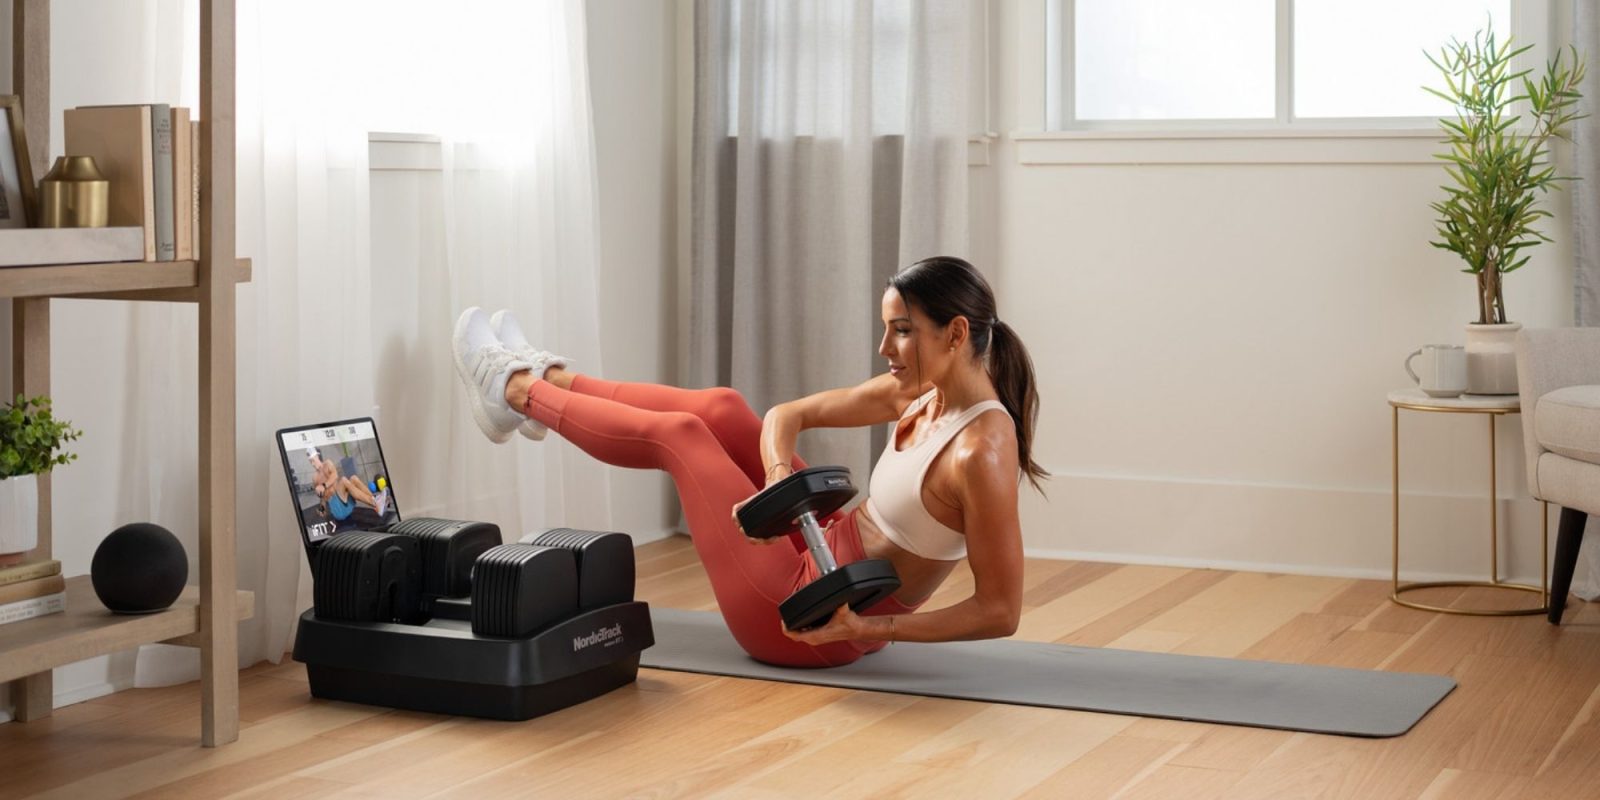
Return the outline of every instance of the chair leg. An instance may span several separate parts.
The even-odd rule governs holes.
[[[1580,510],[1563,507],[1561,511],[1552,578],[1550,588],[1550,604],[1547,618],[1551,624],[1560,624],[1583,537],[1588,515]]]

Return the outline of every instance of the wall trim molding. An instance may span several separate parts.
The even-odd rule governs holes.
[[[1120,552],[1102,552],[1024,547],[1024,555],[1029,558],[1197,569],[1208,569],[1241,572],[1390,581],[1393,575],[1389,569],[1338,567],[1319,567],[1314,565],[1256,562],[1221,559],[1175,558]],[[1402,582],[1433,581],[1486,580],[1488,575],[1407,569],[1402,575]],[[1501,575],[1501,581],[1524,582],[1538,586],[1539,576]]]
[[[1440,151],[1441,131],[1424,129],[1278,129],[1272,130],[1112,131],[1014,131],[1007,137],[1015,143],[1016,163],[1032,166],[1057,165],[1246,164],[1325,164],[1440,165],[1434,154]]]
[[[1025,487],[1019,499],[1025,553],[1034,557],[1387,580],[1392,574],[1392,496],[1387,487],[1376,489],[1265,485],[1132,476],[1082,476],[1057,473],[1047,486],[1048,500]],[[1402,581],[1488,579],[1490,545],[1487,494],[1402,491],[1400,562]],[[1500,579],[1537,585],[1540,581],[1541,503],[1520,493],[1498,498]],[[1553,557],[1556,524],[1551,519],[1549,557]]]

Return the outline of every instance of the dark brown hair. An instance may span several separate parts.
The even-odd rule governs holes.
[[[1035,489],[1044,494],[1038,480],[1050,474],[1032,459],[1032,442],[1039,406],[1033,364],[1026,348],[1014,330],[997,318],[995,296],[988,282],[969,262],[956,257],[938,256],[919,261],[899,271],[890,278],[887,285],[895,289],[909,306],[915,306],[940,327],[947,326],[957,315],[967,318],[975,358],[987,358],[987,369],[1002,403],[1015,422],[1020,466]]]

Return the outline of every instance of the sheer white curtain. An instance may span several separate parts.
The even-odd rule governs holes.
[[[425,312],[448,327],[462,307],[514,309],[531,341],[574,360],[574,368],[600,375],[596,166],[588,86],[587,35],[581,1],[569,0],[519,9],[530,23],[501,31],[499,45],[524,52],[510,120],[447,136],[441,144],[447,283]],[[499,521],[508,542],[535,529],[558,526],[611,530],[610,480],[607,468],[553,434],[537,445],[516,437],[512,447],[496,448],[487,444],[470,420],[463,393],[452,382],[444,402],[400,423],[407,431],[431,417],[451,420],[450,429],[434,435],[449,457],[420,465],[429,472],[418,485],[449,485],[451,501],[439,513]],[[432,337],[427,358],[448,360],[447,337]],[[507,104],[504,85],[490,83],[495,96],[483,102]]]
[[[594,150],[590,118],[583,6],[580,0],[527,3],[493,0],[460,3],[281,0],[238,0],[238,251],[254,261],[253,280],[238,293],[238,586],[256,593],[256,616],[240,630],[240,665],[279,659],[290,644],[298,613],[310,605],[310,580],[272,432],[288,425],[375,414],[402,510],[496,521],[509,542],[531,529],[561,525],[609,528],[609,482],[603,467],[552,436],[543,444],[492,445],[478,433],[464,408],[447,347],[455,314],[466,305],[515,308],[534,340],[599,371]],[[150,519],[171,528],[196,558],[196,309],[135,303],[125,321],[126,343],[95,329],[96,350],[58,338],[57,362],[75,352],[128,360],[120,387],[115,479],[95,485],[93,496],[115,498],[114,523]],[[402,130],[446,136],[443,214],[427,221],[447,243],[443,263],[400,290],[400,309],[373,300],[397,298],[383,264],[373,264],[369,195],[368,132]],[[142,51],[143,92],[75,102],[166,102],[197,107],[197,10],[192,0],[146,0],[133,11],[152,46]],[[113,661],[108,683],[161,686],[198,677],[197,651],[156,645]],[[56,25],[71,24],[94,10],[56,6]],[[72,473],[64,472],[57,498],[70,496]]]
[[[831,388],[859,383],[884,367],[876,349],[881,330],[879,297],[886,280],[898,267],[935,254],[967,255],[968,56],[971,19],[970,0],[822,0],[800,4],[775,0],[697,0],[695,19],[695,97],[690,384],[730,385],[744,393],[759,414],[775,403]],[[844,464],[863,477],[883,443],[883,429],[806,431],[798,449],[812,463]]]
[[[599,371],[593,152],[582,2],[527,3],[495,0],[453,4],[445,15],[433,2],[333,2],[250,0],[241,16],[241,65],[259,69],[260,106],[246,108],[247,86],[241,82],[241,165],[246,123],[259,130],[259,239],[251,240],[247,206],[241,204],[241,254],[257,256],[255,317],[241,316],[241,399],[253,380],[255,410],[241,402],[241,566],[247,536],[265,540],[267,556],[255,565],[268,596],[256,653],[245,652],[240,663],[281,654],[298,611],[309,605],[309,581],[270,433],[285,424],[376,413],[403,510],[494,521],[510,541],[530,529],[559,525],[609,526],[608,481],[601,466],[557,442],[492,446],[472,425],[451,366],[448,343],[456,313],[467,305],[516,308],[533,339]],[[443,135],[443,216],[421,224],[438,226],[445,240],[444,261],[401,296],[412,313],[373,304],[375,285],[391,276],[369,257],[373,232],[368,214],[367,132],[397,130]],[[248,321],[257,358],[247,377],[242,364]],[[260,58],[251,60],[242,45],[254,18]]]
[[[1575,278],[1575,323],[1580,326],[1600,326],[1600,118],[1596,112],[1600,110],[1600,89],[1595,84],[1600,81],[1600,11],[1591,0],[1573,0],[1572,11],[1574,20],[1573,43],[1586,63],[1588,71],[1577,110],[1587,116],[1574,123],[1573,148],[1576,171],[1579,180],[1573,183]]]
[[[1570,185],[1573,193],[1574,279],[1574,321],[1577,326],[1600,326],[1600,115],[1600,103],[1596,99],[1600,94],[1600,11],[1591,0],[1572,0],[1572,11],[1574,22],[1573,41],[1588,70],[1577,109],[1587,117],[1574,122],[1573,145],[1575,173],[1579,179]],[[1587,601],[1600,600],[1600,525],[1590,524],[1585,534],[1586,545],[1580,549],[1588,565],[1588,578],[1573,584],[1572,591]]]

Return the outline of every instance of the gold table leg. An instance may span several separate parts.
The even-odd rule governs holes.
[[[1543,614],[1548,611],[1549,602],[1548,577],[1548,502],[1542,506],[1542,530],[1541,585],[1537,587],[1528,585],[1501,581],[1498,576],[1498,524],[1496,414],[1489,413],[1490,463],[1491,581],[1445,581],[1401,583],[1399,577],[1399,537],[1400,515],[1399,464],[1399,406],[1392,406],[1392,527],[1393,563],[1391,600],[1397,604],[1414,609],[1467,616],[1513,616]],[[1434,587],[1478,587],[1533,592],[1540,596],[1541,605],[1535,608],[1513,609],[1469,609],[1444,607],[1414,602],[1402,598],[1401,593]]]

